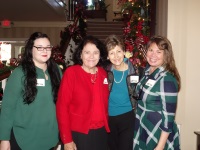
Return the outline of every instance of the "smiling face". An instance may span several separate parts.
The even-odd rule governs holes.
[[[121,47],[117,45],[118,46],[116,46],[112,49],[108,51],[108,58],[114,66],[116,68],[120,67],[121,66],[122,66],[125,53]]]
[[[83,48],[81,55],[81,57],[83,64],[82,63],[83,68],[84,68],[88,70],[95,68],[99,61],[100,57],[100,52],[98,48],[97,48],[95,44],[89,43],[87,43]]]
[[[36,47],[51,47],[50,42],[47,38],[39,38],[34,41],[34,46],[36,46],[32,48],[32,51],[33,61],[37,67],[39,67],[45,64],[50,57],[51,55],[51,51],[47,51],[45,48],[43,51],[38,51]]]
[[[160,50],[156,44],[157,43],[151,43],[151,44],[148,49],[147,52],[147,53],[146,57],[148,62],[151,67],[151,72],[152,72],[156,69],[164,64],[164,50]]]

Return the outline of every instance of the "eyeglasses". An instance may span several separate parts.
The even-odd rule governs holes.
[[[34,47],[39,51],[44,51],[45,48],[46,50],[47,51],[51,51],[53,47],[53,46],[46,47],[42,47],[32,46]]]

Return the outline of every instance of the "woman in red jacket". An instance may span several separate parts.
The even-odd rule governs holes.
[[[107,150],[107,132],[109,132],[108,121],[107,122],[108,114],[108,88],[107,75],[103,68],[100,67],[103,62],[105,61],[107,52],[103,43],[94,37],[88,35],[80,44],[77,48],[74,54],[74,63],[76,64],[68,68],[65,72],[62,79],[61,84],[58,95],[58,100],[56,104],[58,124],[60,132],[61,139],[64,145],[64,150]]]

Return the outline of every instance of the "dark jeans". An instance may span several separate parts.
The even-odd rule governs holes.
[[[134,129],[135,119],[135,115],[134,111],[131,111],[120,115],[114,116],[109,116],[109,126],[111,131],[108,136],[108,138],[109,150],[131,150],[133,149],[133,145]]]
[[[73,140],[74,141],[76,145],[78,150],[108,150],[108,147],[107,142],[108,144],[107,137],[108,135],[104,127],[103,128],[97,129],[91,129],[88,134],[84,134],[79,132],[74,132],[73,130],[72,134]],[[62,144],[61,149],[64,150],[63,146]]]

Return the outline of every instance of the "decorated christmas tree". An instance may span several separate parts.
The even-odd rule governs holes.
[[[126,49],[126,57],[129,58],[135,67],[145,67],[146,63],[146,59],[145,57],[146,53],[146,49],[145,46],[147,43],[149,39],[150,33],[150,5],[148,1],[149,0],[118,0],[118,4],[121,5],[121,10],[124,18],[125,26],[123,30],[124,30],[124,38]]]

